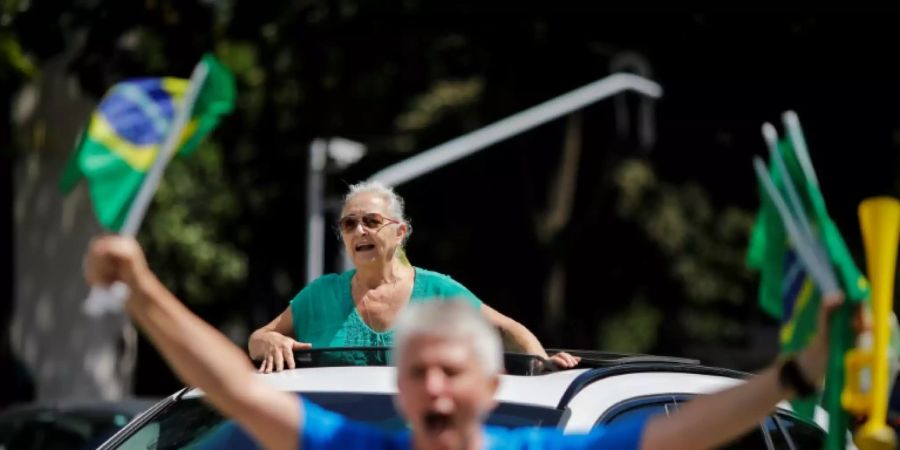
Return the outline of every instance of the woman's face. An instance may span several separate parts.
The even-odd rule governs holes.
[[[346,252],[350,259],[357,268],[374,263],[390,261],[401,243],[408,227],[388,212],[388,204],[384,198],[374,193],[363,192],[352,197],[345,203],[342,211],[339,227]]]

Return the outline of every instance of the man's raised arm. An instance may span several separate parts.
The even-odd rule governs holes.
[[[90,284],[106,286],[119,280],[130,287],[130,295],[126,307],[129,314],[155,345],[182,381],[203,390],[208,401],[225,415],[233,418],[262,445],[268,449],[291,450],[298,448],[302,407],[299,397],[273,389],[254,376],[254,369],[245,354],[222,334],[191,312],[169,292],[149,269],[140,245],[132,237],[108,236],[93,241],[86,257],[85,275]]]
[[[643,434],[641,447],[645,450],[668,449],[703,449],[717,447],[737,438],[759,424],[762,419],[774,411],[778,402],[797,395],[797,384],[812,389],[817,386],[824,377],[828,354],[828,327],[830,315],[843,303],[843,294],[835,293],[823,297],[816,335],[808,347],[792,359],[786,370],[783,366],[787,362],[777,362],[743,384],[714,394],[699,396],[686,404],[677,412],[670,416],[651,419]],[[841,430],[832,430],[829,432],[844,432]]]

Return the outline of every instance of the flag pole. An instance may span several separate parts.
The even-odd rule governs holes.
[[[798,161],[807,178],[814,186],[818,187],[819,183],[812,165],[804,135],[796,112],[790,110],[784,112],[782,116],[784,125],[790,139],[794,147]]]
[[[134,200],[130,206],[122,227],[119,231],[120,235],[132,237],[136,236],[154,195],[158,188],[166,167],[177,149],[186,126],[190,119],[192,110],[209,72],[208,66],[202,60],[194,68],[183,101],[176,105],[172,126],[150,169],[144,179]],[[122,306],[128,294],[127,288],[124,284],[117,282],[107,288],[92,287],[89,295],[84,304],[84,311],[91,316],[99,316],[108,311],[116,312],[122,310]]]
[[[827,261],[821,261],[816,253],[812,236],[806,236],[800,226],[795,222],[794,217],[790,214],[790,210],[769,177],[766,165],[761,158],[755,157],[753,163],[758,180],[775,207],[789,236],[794,243],[798,256],[822,292],[828,294],[839,290],[836,279]]]
[[[816,242],[813,231],[793,182],[790,174],[778,148],[778,135],[773,125],[767,122],[762,125],[762,133],[770,154],[770,163],[781,175],[787,197],[799,223],[804,233],[809,236],[812,242]]]
[[[788,199],[801,227],[812,243],[817,256],[823,261],[829,261],[829,257],[825,248],[820,241],[815,235],[806,214],[805,209],[800,200],[797,189],[792,180],[778,146],[778,135],[774,126],[767,122],[762,127],[762,132],[770,153],[770,162],[782,175],[783,182]],[[815,176],[810,163],[808,170],[801,168],[805,180]],[[800,152],[795,149],[794,154],[797,155],[797,159],[801,160]]]

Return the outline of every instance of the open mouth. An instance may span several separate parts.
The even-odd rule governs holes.
[[[360,244],[355,246],[355,251],[360,252],[374,250],[375,247],[374,244]]]
[[[435,434],[441,433],[449,427],[451,423],[451,418],[449,415],[436,412],[427,412],[424,417],[424,424],[427,432]]]

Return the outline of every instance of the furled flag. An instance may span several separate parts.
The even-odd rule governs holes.
[[[60,189],[65,193],[70,192],[83,176],[87,180],[94,209],[100,223],[110,231],[118,232],[122,227],[132,202],[157,155],[173,128],[177,110],[182,105],[189,87],[189,80],[169,77],[131,79],[116,84],[106,93],[87,125],[60,181]],[[189,155],[209,132],[218,124],[220,117],[234,109],[235,85],[233,75],[211,55],[206,55],[200,63],[206,66],[206,76],[190,109],[189,119],[177,144],[177,153],[183,156]]]

